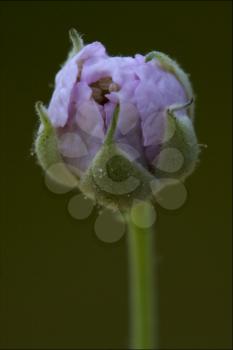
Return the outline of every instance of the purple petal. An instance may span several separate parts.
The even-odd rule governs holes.
[[[49,105],[48,110],[48,114],[52,123],[56,127],[62,127],[65,125],[68,118],[68,109],[71,91],[76,80],[78,73],[78,67],[75,58],[72,58],[59,72],[56,77],[56,86]]]

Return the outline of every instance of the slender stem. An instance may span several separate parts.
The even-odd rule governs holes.
[[[151,227],[149,228],[140,228],[132,222],[130,215],[127,215],[128,233],[129,260],[130,288],[130,313],[131,335],[131,349],[157,349],[158,338],[156,316],[155,279],[155,262],[154,239],[154,233]],[[145,213],[140,213],[139,211],[138,215],[145,215]]]

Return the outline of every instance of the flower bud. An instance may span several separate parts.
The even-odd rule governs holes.
[[[35,145],[37,157],[42,167],[52,177],[74,187],[78,187],[88,196],[103,205],[110,207],[128,208],[135,199],[143,200],[152,198],[151,182],[162,177],[184,179],[192,172],[198,159],[199,149],[193,125],[194,106],[192,89],[188,77],[178,65],[166,55],[155,51],[144,56],[138,54],[133,57],[112,57],[107,54],[103,45],[97,42],[84,46],[76,30],[71,30],[70,35],[73,44],[73,48],[61,70],[57,73],[55,88],[48,109],[37,103],[37,111],[40,117],[41,123]],[[59,169],[55,165],[59,164]]]

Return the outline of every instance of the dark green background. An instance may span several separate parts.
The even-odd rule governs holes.
[[[1,48],[1,104],[1,317],[1,348],[94,348],[105,349],[126,347],[128,330],[127,271],[126,238],[112,245],[101,243],[95,236],[94,227],[97,211],[87,220],[79,221],[72,219],[67,211],[67,204],[72,194],[54,195],[45,187],[43,174],[30,153],[33,137],[38,123],[34,111],[34,104],[38,99],[48,103],[52,90],[50,86],[60,65],[64,60],[69,49],[68,30],[74,26],[83,34],[86,42],[98,40],[105,44],[110,54],[132,55],[137,52],[146,53],[154,49],[170,54],[190,73],[197,96],[196,127],[200,143],[208,144],[208,148],[202,152],[200,163],[196,171],[187,182],[188,200],[180,210],[170,212],[158,208],[157,233],[157,249],[159,253],[160,341],[162,349],[231,349],[231,118],[231,2],[223,1],[184,2],[180,1],[126,1],[122,2],[84,1],[46,1],[42,2],[4,1],[0,4]]]

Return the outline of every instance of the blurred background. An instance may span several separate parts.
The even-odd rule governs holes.
[[[70,47],[67,31],[72,27],[83,33],[85,42],[100,41],[105,44],[110,55],[133,55],[138,52],[144,54],[154,49],[165,52],[177,60],[190,75],[197,96],[196,113],[196,129],[200,143],[209,145],[202,151],[199,167],[186,183],[188,194],[186,203],[178,210],[168,210],[158,207],[155,229],[158,255],[160,349],[231,349],[232,306],[231,253],[231,135],[232,56],[231,37],[232,22],[230,1],[16,1],[1,1],[0,8],[1,55],[0,105],[1,145],[1,227],[0,345],[2,349],[43,349],[125,349],[128,342],[128,288],[126,234],[115,243],[109,244],[98,239],[94,229],[99,210],[95,209],[86,220],[73,219],[66,208],[74,193],[54,194],[46,187],[43,174],[31,153],[32,144],[38,123],[33,107],[37,99],[49,103],[55,75],[65,58]]]

